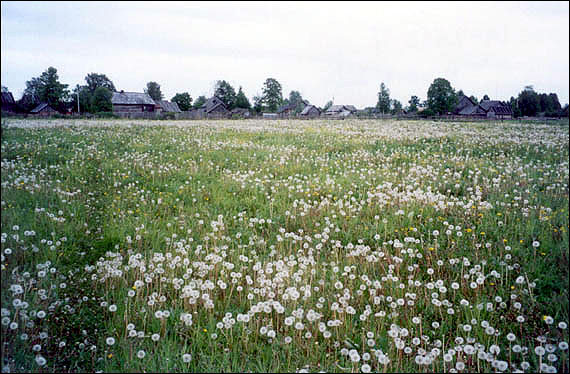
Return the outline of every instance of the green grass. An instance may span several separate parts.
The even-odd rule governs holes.
[[[13,371],[207,372],[218,371],[292,372],[297,370],[346,372],[364,370],[398,372],[445,371],[465,364],[465,371],[490,372],[497,365],[530,372],[568,369],[568,337],[568,237],[569,131],[567,123],[468,123],[417,121],[137,121],[33,121],[3,120],[2,155],[2,365]],[[477,350],[487,354],[493,344],[501,350],[491,361],[477,355]],[[537,345],[553,350],[551,358],[535,354]],[[143,336],[129,337],[129,323]],[[189,326],[180,319],[185,312],[193,316]],[[466,344],[477,348],[473,355],[462,352]],[[156,311],[168,311],[169,318],[157,318]],[[428,364],[417,364],[417,356],[428,357]],[[238,316],[249,314],[249,322],[238,321]],[[39,354],[46,359],[46,365],[37,365]],[[181,356],[187,353],[193,357],[187,364]],[[512,350],[517,343],[527,354]]]

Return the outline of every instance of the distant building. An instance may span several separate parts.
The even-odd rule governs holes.
[[[512,109],[509,104],[494,100],[483,100],[479,105],[486,113],[486,118],[510,119],[512,118]]]
[[[318,117],[321,115],[321,110],[317,107],[313,105],[307,105],[300,114],[301,117],[309,118],[313,118]]]
[[[37,116],[50,116],[58,114],[61,114],[56,110],[54,109],[46,103],[42,103],[37,106],[37,107],[30,111],[30,114]]]
[[[200,111],[203,114],[211,116],[223,116],[229,114],[229,110],[220,98],[216,96],[210,98],[201,106]]]
[[[462,96],[457,99],[459,99],[457,104],[452,113],[456,115],[462,116],[479,117],[486,117],[486,112],[480,106],[468,97],[464,95],[460,95]]]
[[[275,119],[279,118],[277,113],[262,113],[262,118],[271,119]]]
[[[325,116],[341,118],[344,118],[354,114],[356,114],[357,110],[356,109],[353,105],[333,105],[327,109],[324,114]]]
[[[279,108],[278,107],[277,114],[281,117],[287,117],[292,116],[296,114],[295,112],[298,108],[302,108],[301,110],[310,104],[307,100],[302,100],[301,103],[291,103],[283,105]]]
[[[512,117],[512,110],[509,104],[493,100],[484,100],[478,104],[463,94],[459,99],[457,104],[454,109],[453,114],[461,116],[484,118],[511,119]]]
[[[164,100],[160,100],[156,101],[155,99],[155,111],[159,112],[170,113],[180,113],[182,112],[176,102],[171,102]]]
[[[250,111],[248,109],[244,108],[236,108],[230,111],[231,118],[232,117],[236,117],[249,118],[251,115]]]
[[[113,112],[122,113],[131,113],[154,112],[156,103],[154,101],[149,95],[145,93],[131,92],[119,91],[121,92],[114,92],[111,100],[113,108]]]
[[[1,92],[1,111],[6,112],[10,112],[14,113],[18,111],[17,109],[17,105],[15,101],[11,92],[7,91],[5,92]]]

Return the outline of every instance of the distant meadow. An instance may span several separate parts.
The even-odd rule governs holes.
[[[1,160],[1,315],[3,372],[475,372],[569,372],[569,213],[569,123],[395,121],[391,120],[248,120],[172,121],[118,120],[34,120],[2,119]]]

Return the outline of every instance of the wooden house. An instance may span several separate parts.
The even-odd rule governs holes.
[[[250,111],[248,109],[244,108],[234,108],[234,109],[230,111],[230,115],[233,119],[233,117],[244,118],[249,118],[251,115]]]
[[[155,99],[155,111],[159,112],[168,113],[180,113],[182,112],[176,102],[171,102],[164,100],[160,100],[156,101]]]
[[[214,117],[224,116],[229,114],[229,110],[220,98],[216,96],[213,96],[206,101],[200,108],[201,113],[208,116],[216,116]]]
[[[57,110],[53,109],[49,104],[45,103],[40,103],[37,107],[30,111],[30,115],[31,114],[35,116],[50,116],[60,114]]]
[[[154,101],[149,95],[145,93],[131,92],[119,91],[121,92],[113,92],[112,100],[113,112],[116,113],[131,113],[154,112],[156,103]]]
[[[309,102],[306,100],[302,100],[301,102],[297,103],[291,103],[283,105],[279,108],[278,107],[277,114],[281,117],[288,117],[296,115],[298,113],[302,112],[302,111],[305,107],[309,105]]]
[[[459,99],[457,104],[454,109],[452,113],[456,115],[462,116],[475,117],[485,117],[486,113],[483,108],[468,97],[462,94],[458,99]]]
[[[483,100],[479,105],[486,113],[486,118],[508,119],[512,119],[512,109],[509,104],[494,100]]]
[[[18,108],[16,103],[11,92],[7,91],[5,92],[1,92],[1,111],[4,112],[8,112],[13,113],[18,112]]]
[[[357,111],[355,107],[351,105],[333,105],[327,109],[324,114],[326,116],[340,118],[344,118],[354,114],[356,114]]]
[[[313,105],[307,105],[300,114],[301,117],[308,118],[315,118],[320,116],[321,114],[321,110],[317,107]]]

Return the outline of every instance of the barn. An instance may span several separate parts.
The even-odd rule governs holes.
[[[112,100],[113,112],[116,113],[130,113],[155,112],[155,103],[153,99],[146,93],[131,92],[119,91],[121,92],[113,92]]]
[[[40,103],[37,107],[30,111],[30,114],[37,116],[50,116],[60,114],[57,110],[53,109],[49,104],[45,103]]]

